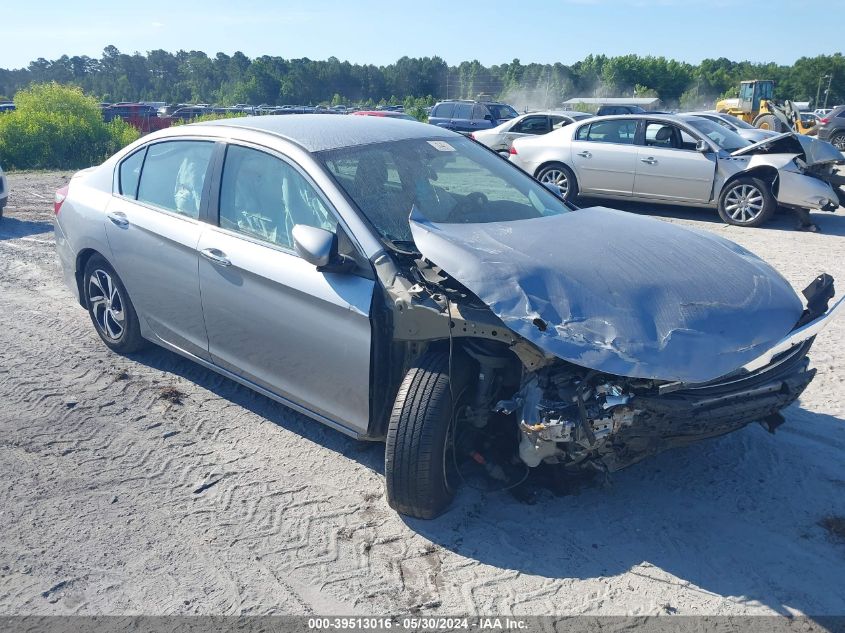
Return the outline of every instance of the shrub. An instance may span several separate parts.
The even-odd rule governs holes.
[[[98,103],[93,97],[86,96],[79,87],[51,83],[34,85],[15,94],[16,110],[0,116],[0,156],[6,169],[74,169],[98,164],[118,150],[139,137],[139,132],[119,118],[109,123],[104,122]]]

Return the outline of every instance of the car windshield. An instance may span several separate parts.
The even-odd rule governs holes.
[[[707,119],[693,116],[686,119],[688,124],[702,133],[719,146],[727,151],[731,152],[737,150],[750,144],[749,142],[727,128]]]
[[[486,104],[486,106],[492,115],[494,119],[501,120],[515,118],[519,114],[511,106],[502,104]]]
[[[323,151],[315,154],[381,236],[394,245],[413,244],[408,218],[413,207],[432,221],[439,223],[482,223],[521,220],[561,214],[570,211],[563,201],[534,179],[470,139],[452,138],[448,140],[412,139]]]

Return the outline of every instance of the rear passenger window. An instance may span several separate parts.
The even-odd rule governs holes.
[[[456,105],[455,110],[452,116],[453,119],[471,119],[472,115],[473,105],[466,103],[460,103]]]
[[[204,184],[214,146],[213,142],[199,141],[171,141],[154,144],[148,147],[138,190],[137,200],[196,219],[198,219]]]
[[[485,106],[480,104],[476,104],[473,109],[472,114],[472,119],[479,119],[479,120],[483,119],[491,113],[489,111]]]
[[[596,121],[591,124],[585,138],[579,135],[588,128],[580,128],[578,140],[586,140],[596,142],[623,144],[633,144],[636,130],[636,120],[622,119],[620,120]]]
[[[302,224],[335,232],[337,223],[326,207],[315,189],[295,168],[278,158],[254,149],[231,145],[227,150],[224,166],[220,194],[219,221],[220,227],[267,241],[288,248],[294,248],[291,232],[295,225]]]
[[[132,199],[136,199],[141,169],[146,151],[146,147],[129,156],[120,164],[119,173],[119,191],[122,195]]]

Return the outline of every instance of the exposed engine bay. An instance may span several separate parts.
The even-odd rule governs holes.
[[[516,332],[478,296],[428,258],[412,252],[378,262],[376,267],[392,307],[394,341],[414,354],[429,345],[447,344],[456,363],[470,363],[474,379],[457,404],[455,450],[461,459],[470,459],[483,466],[488,475],[507,484],[514,480],[514,463],[532,469],[542,464],[557,466],[567,472],[613,472],[664,450],[734,431],[756,420],[772,431],[784,421],[779,411],[797,399],[816,374],[806,357],[814,339],[811,331],[750,370],[740,366],[706,381],[672,380],[666,376],[623,376],[604,369],[601,354],[585,357],[595,365],[589,368],[552,353],[557,347],[543,349],[543,327],[530,321],[539,335],[530,341]],[[794,332],[810,323],[818,325],[829,316],[828,305],[834,294],[832,277],[822,275],[804,291],[807,306],[802,313],[788,310]],[[620,350],[631,368],[642,366],[629,350]],[[683,369],[687,375],[707,375],[707,370]],[[693,362],[690,358],[668,359],[667,363]],[[654,358],[667,357],[666,348]],[[499,284],[519,283],[514,278]],[[790,332],[789,324],[778,337]],[[701,356],[695,362],[708,363]]]

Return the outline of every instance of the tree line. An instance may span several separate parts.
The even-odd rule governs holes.
[[[231,105],[238,103],[282,105],[331,103],[372,104],[401,101],[407,98],[472,98],[483,93],[509,102],[519,108],[556,107],[564,100],[577,97],[658,96],[666,107],[694,108],[711,107],[716,98],[736,95],[740,79],[774,79],[776,99],[822,103],[829,85],[828,105],[845,102],[845,58],[841,53],[800,58],[792,65],[735,61],[722,57],[693,64],[657,56],[620,56],[590,55],[573,64],[523,64],[518,58],[501,65],[484,66],[475,59],[451,67],[441,57],[402,58],[389,65],[355,64],[332,57],[326,60],[292,59],[265,55],[251,59],[239,51],[230,56],[219,51],[213,58],[201,51],[122,53],[114,46],[107,46],[100,58],[64,55],[54,61],[40,58],[21,69],[0,69],[0,95],[8,98],[31,84],[49,82],[75,85],[104,101],[165,101],[171,103],[201,102]]]

